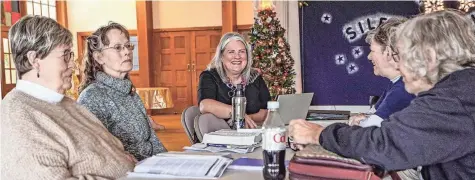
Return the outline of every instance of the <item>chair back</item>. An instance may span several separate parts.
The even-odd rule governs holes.
[[[197,106],[190,106],[184,110],[181,116],[181,122],[186,134],[187,134],[188,137],[191,144],[194,144],[200,142],[196,136],[196,134],[194,128],[194,120],[200,113],[199,107]]]
[[[223,129],[230,129],[230,127],[226,121],[226,120],[219,118],[214,115],[210,113],[204,113],[206,114],[201,114],[195,117],[194,128],[196,136],[197,137],[199,142],[202,142],[204,134],[216,131]]]

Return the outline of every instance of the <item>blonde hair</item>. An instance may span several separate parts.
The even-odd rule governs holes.
[[[214,68],[215,69],[216,69],[219,75],[223,82],[228,82],[228,79],[226,75],[225,70],[223,66],[223,60],[222,58],[224,50],[228,43],[232,40],[236,40],[242,42],[246,49],[246,53],[247,63],[246,67],[243,70],[241,74],[243,78],[248,82],[246,83],[250,83],[256,78],[252,78],[250,77],[258,73],[253,71],[252,70],[252,66],[253,62],[252,60],[250,47],[246,41],[245,40],[243,36],[238,33],[233,32],[229,32],[229,33],[224,34],[221,38],[216,50],[215,54],[211,62],[208,64],[207,69],[210,70]]]
[[[463,12],[447,9],[449,10],[438,11],[416,17],[401,25],[396,31],[395,39],[400,46],[398,50],[401,58],[403,60],[402,65],[417,76],[421,78],[425,78],[429,83],[434,84],[449,74],[458,70],[471,67],[475,67],[475,46],[473,45],[475,41],[475,25],[473,21],[465,16]],[[433,71],[429,72],[428,65],[431,59],[435,59],[435,63],[436,67]],[[435,57],[432,56],[434,51]]]

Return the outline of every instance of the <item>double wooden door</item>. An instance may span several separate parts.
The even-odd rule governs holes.
[[[197,105],[197,91],[200,73],[207,67],[214,55],[221,36],[221,30],[215,30],[178,31],[160,32],[154,32],[153,36],[154,44],[154,64],[152,69],[154,77],[154,81],[155,86],[164,87],[169,87],[171,91],[174,107],[170,109],[160,110],[159,113],[181,113],[187,106]]]

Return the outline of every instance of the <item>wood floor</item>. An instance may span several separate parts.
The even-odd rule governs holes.
[[[167,129],[160,131],[156,131],[157,135],[168,151],[183,151],[183,147],[186,146],[190,146],[190,143],[181,123],[181,115],[155,115],[157,116],[152,116],[153,120],[157,123],[163,125]]]

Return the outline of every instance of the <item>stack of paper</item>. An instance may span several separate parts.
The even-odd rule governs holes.
[[[174,177],[187,178],[194,178],[215,179],[220,177],[228,166],[232,163],[232,159],[218,155],[214,156],[210,155],[197,155],[181,154],[163,153],[148,158],[138,163],[134,169],[134,172],[128,173],[128,177],[158,178]]]
[[[226,129],[222,129],[224,130],[221,130],[205,134],[203,138],[203,143],[206,144],[216,144],[237,145],[243,145],[248,146],[255,145],[260,143],[262,139],[261,134],[260,132],[239,132],[235,130]]]
[[[259,147],[259,145],[248,145],[250,146],[244,145],[235,145],[215,144],[208,144],[196,143],[198,144],[194,144],[190,147],[186,146],[182,149],[188,150],[199,151],[206,151],[215,153],[218,152],[231,152],[244,154],[245,153],[249,153],[254,151],[256,147]]]

